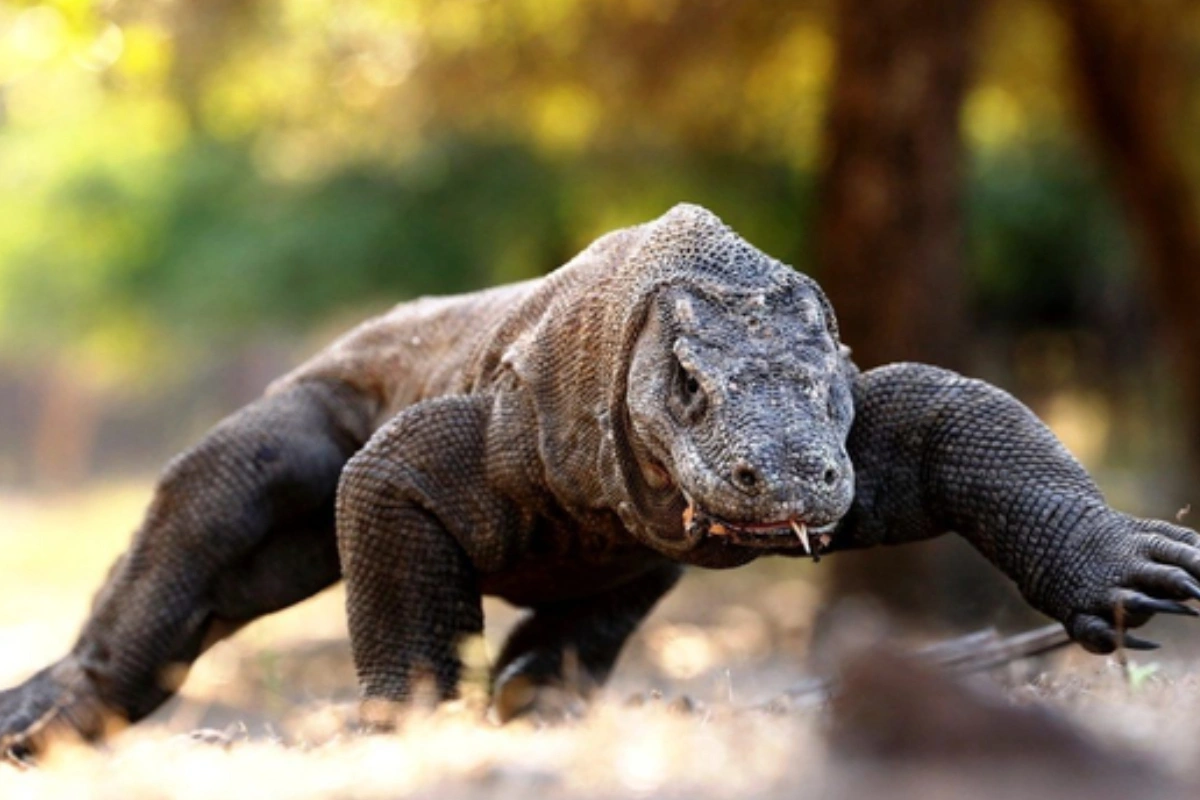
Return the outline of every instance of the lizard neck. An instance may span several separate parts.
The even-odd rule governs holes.
[[[605,236],[549,278],[514,308],[480,362],[479,380],[498,392],[496,453],[524,451],[529,467],[525,479],[551,493],[558,505],[585,524],[599,524],[600,517],[612,524],[614,515],[637,540],[668,555],[691,546],[682,540],[682,498],[675,493],[652,490],[642,473],[636,443],[632,441],[625,398],[631,354],[655,293],[665,282],[679,280],[678,274],[658,275],[628,267],[645,234],[644,225]],[[508,438],[502,431],[511,431],[524,442],[498,442]]]

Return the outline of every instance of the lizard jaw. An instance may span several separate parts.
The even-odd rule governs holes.
[[[722,537],[735,544],[766,549],[775,549],[799,547],[816,562],[823,551],[828,549],[833,531],[839,523],[835,521],[812,527],[805,521],[796,517],[759,523],[733,522],[702,511],[685,491],[684,496],[687,504],[682,514],[684,530],[691,535]]]

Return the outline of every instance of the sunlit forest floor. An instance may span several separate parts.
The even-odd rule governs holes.
[[[794,705],[786,710],[750,710],[805,678],[821,566],[767,563],[730,573],[692,573],[655,613],[626,651],[612,685],[582,721],[545,729],[526,722],[498,728],[466,703],[410,717],[395,736],[355,737],[344,732],[355,691],[339,588],[254,625],[207,654],[194,669],[179,699],[102,749],[61,748],[37,770],[0,765],[0,798],[505,797],[839,797],[929,795],[1028,796],[1033,773],[1014,762],[927,762],[852,760],[828,742],[831,713],[821,704]],[[0,686],[11,685],[65,652],[111,560],[123,549],[150,491],[142,484],[124,484],[61,495],[0,495]],[[1050,708],[1112,752],[1145,764],[1155,781],[1139,784],[1145,796],[1188,796],[1179,786],[1200,785],[1200,674],[1194,666],[1200,630],[1157,622],[1155,632],[1176,644],[1123,670],[1113,661],[1073,651],[987,676],[1007,705]],[[1091,783],[1066,767],[1035,786],[1079,796],[1116,796],[1127,789],[1120,779]],[[488,648],[493,654],[518,612],[488,603]]]

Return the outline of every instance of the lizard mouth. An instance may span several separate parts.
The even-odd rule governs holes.
[[[813,558],[814,562],[819,561],[821,554],[827,551],[831,542],[831,535],[837,524],[837,520],[816,526],[798,517],[757,523],[736,522],[713,515],[703,510],[685,493],[686,506],[683,512],[683,527],[691,538],[718,537],[739,545],[764,549],[799,549]]]

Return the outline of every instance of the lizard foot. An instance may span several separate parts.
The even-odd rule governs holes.
[[[23,765],[30,765],[49,739],[61,737],[75,737],[90,741],[101,737],[115,721],[115,715],[108,712],[98,696],[93,684],[75,660],[70,656],[40,671],[20,685],[0,693],[0,760]]]
[[[1160,521],[1140,519],[1113,513],[1088,548],[1075,550],[1074,572],[1063,571],[1071,578],[1055,615],[1062,619],[1070,636],[1091,652],[1108,653],[1119,647],[1144,650],[1157,648],[1157,643],[1129,634],[1128,630],[1143,625],[1155,614],[1200,616],[1195,608],[1184,604],[1189,600],[1200,600],[1200,535],[1186,528]]]
[[[496,716],[502,724],[519,718],[529,720],[540,727],[563,724],[581,719],[587,710],[587,700],[581,693],[564,684],[539,682],[527,675],[518,674],[496,685],[493,696],[493,706]]]
[[[628,696],[623,705],[627,708],[659,708],[673,714],[684,716],[692,716],[705,711],[704,705],[687,694],[681,695],[668,701],[660,690],[652,690],[648,694],[640,692]]]
[[[237,744],[249,741],[249,732],[245,724],[241,722],[236,722],[220,730],[213,728],[200,728],[179,735],[174,738],[178,741],[219,748],[225,750],[230,750]]]

